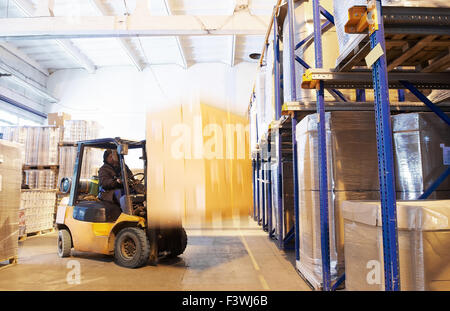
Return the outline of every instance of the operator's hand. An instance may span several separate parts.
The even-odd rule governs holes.
[[[116,181],[117,183],[121,184],[122,183],[121,179],[117,178]]]

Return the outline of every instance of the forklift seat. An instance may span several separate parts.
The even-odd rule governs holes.
[[[116,221],[122,212],[122,211],[119,205],[106,201],[81,201],[74,206],[73,213],[73,218],[80,221],[99,223],[112,223]]]

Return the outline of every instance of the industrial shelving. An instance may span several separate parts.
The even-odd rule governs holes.
[[[391,120],[391,113],[411,111],[433,111],[450,126],[450,119],[444,112],[450,110],[448,105],[433,104],[419,89],[433,89],[446,90],[450,89],[450,73],[442,72],[450,63],[450,8],[426,8],[386,7],[381,5],[381,0],[368,0],[367,6],[355,6],[349,10],[349,21],[346,26],[346,32],[366,34],[356,48],[339,57],[337,67],[331,70],[323,69],[322,44],[322,34],[334,26],[334,17],[322,7],[319,0],[312,0],[314,28],[314,32],[295,46],[294,41],[294,0],[286,0],[287,12],[281,12],[281,0],[276,4],[269,33],[273,30],[274,44],[275,117],[277,121],[283,115],[287,115],[291,118],[292,138],[295,219],[298,220],[299,210],[298,201],[297,150],[295,129],[298,121],[307,114],[318,113],[319,117],[318,135],[319,139],[318,157],[319,161],[321,247],[322,256],[323,290],[336,290],[345,279],[345,275],[339,276],[335,283],[331,284],[327,184],[325,111],[346,110],[350,111],[365,110],[375,110],[379,169],[380,195],[381,199],[385,284],[385,290],[400,290],[394,168]],[[296,62],[308,70],[303,77],[302,88],[316,89],[316,102],[282,102],[281,93],[281,84],[278,16],[284,14],[288,20],[288,32],[290,45],[284,48],[290,49],[289,61],[291,76],[283,79],[290,79],[292,86],[296,86],[295,68]],[[298,48],[313,44],[315,48],[315,68],[313,68],[294,53]],[[435,182],[418,199],[426,199],[450,174],[448,167]],[[357,102],[349,102],[337,89],[355,89]],[[294,232],[296,261],[300,259],[299,248],[299,225],[296,220]],[[374,88],[375,100],[373,105],[365,104],[365,90]],[[395,103],[389,103],[389,89],[398,89],[399,101]],[[405,88],[424,103],[405,101]],[[325,102],[324,89],[329,90],[337,102]],[[261,174],[260,158],[254,158],[254,167]],[[379,53],[367,65],[365,57],[374,55],[376,49]],[[296,99],[296,88],[291,87],[291,97]],[[254,183],[255,196],[260,194],[260,188]],[[322,25],[321,16],[327,20]],[[271,205],[269,200],[263,203]],[[259,202],[255,207],[260,209]],[[253,94],[251,103],[255,100]],[[370,69],[358,69],[364,67]]]

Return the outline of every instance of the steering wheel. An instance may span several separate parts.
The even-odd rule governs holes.
[[[134,179],[140,183],[142,183],[144,181],[145,175],[144,173],[138,173],[134,174],[131,178],[130,176],[130,179]],[[140,179],[136,178],[138,176],[141,175],[143,176]]]

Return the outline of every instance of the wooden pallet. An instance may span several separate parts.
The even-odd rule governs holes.
[[[24,241],[28,238],[50,234],[55,232],[55,228],[50,228],[52,229],[41,230],[36,232],[26,233],[25,235],[19,236],[19,241]]]
[[[430,73],[433,72],[444,72],[450,65],[450,35],[433,35],[411,34],[386,34],[386,45],[387,67],[389,72],[399,67],[407,67],[404,69],[420,72]],[[352,50],[342,58],[335,70],[344,72],[350,71],[355,67],[366,67],[365,58],[370,51],[369,37],[367,36]]]
[[[16,264],[18,263],[18,256],[14,256],[4,259],[0,259],[0,262],[9,262],[5,265],[0,265],[0,270],[1,270]]]

